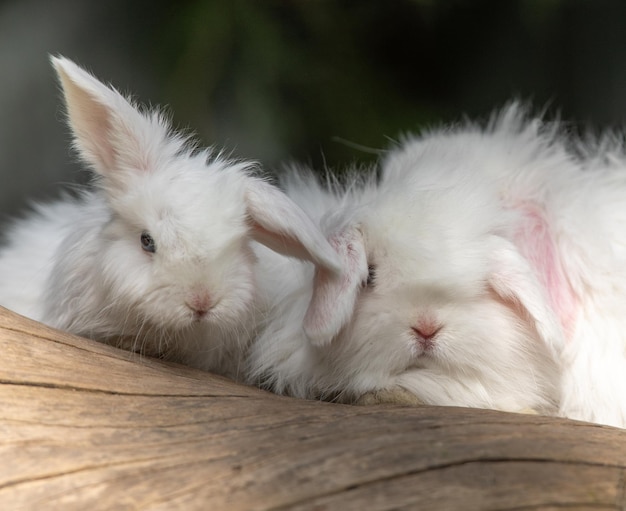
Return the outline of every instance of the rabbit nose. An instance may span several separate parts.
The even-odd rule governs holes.
[[[411,327],[416,339],[424,351],[432,349],[435,344],[434,340],[439,331],[443,328],[441,325],[434,322],[424,321],[419,323],[415,326]]]
[[[203,317],[212,309],[213,305],[212,299],[208,293],[200,293],[196,294],[193,294],[185,303],[189,309],[193,312],[196,318],[199,319]]]

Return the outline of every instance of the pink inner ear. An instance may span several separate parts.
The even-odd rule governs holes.
[[[248,224],[251,230],[251,235],[256,241],[281,254],[297,258],[303,260],[313,260],[312,254],[301,242],[288,232],[279,233],[266,228],[254,220],[249,217]]]
[[[333,275],[321,268],[317,268],[314,283],[313,295],[304,319],[304,331],[313,345],[322,346],[331,343],[340,331],[350,320],[354,312],[361,284],[367,278],[368,268],[366,255],[361,233],[355,229],[350,229],[329,240],[332,245],[340,256],[343,263],[343,273],[339,276]]]
[[[252,232],[252,235],[256,240],[265,245],[272,248],[276,247],[279,253],[303,257],[302,256],[303,249],[295,240],[287,235],[281,236],[267,229],[252,219],[248,219],[248,224]]]
[[[524,220],[515,235],[515,244],[536,272],[539,279],[547,291],[550,304],[553,310],[558,316],[567,338],[571,338],[579,308],[579,303],[563,267],[561,258],[555,245],[555,241],[549,225],[542,211],[538,205],[531,203],[524,203],[518,209],[522,212]]]

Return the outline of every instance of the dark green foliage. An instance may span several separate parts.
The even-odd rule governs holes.
[[[322,167],[342,168],[353,162],[367,163],[403,133],[436,123],[459,119],[462,115],[483,116],[514,96],[532,100],[539,107],[555,105],[566,118],[594,111],[599,122],[619,122],[607,96],[595,95],[593,77],[600,73],[607,83],[620,82],[619,77],[589,51],[586,44],[593,42],[595,51],[617,62],[626,46],[626,37],[618,29],[626,18],[626,5],[618,2],[585,3],[554,0],[523,0],[504,2],[497,0],[450,1],[404,0],[290,0],[189,0],[175,3],[154,1],[142,7],[151,17],[139,38],[165,86],[162,96],[167,98],[179,124],[194,126],[204,143],[218,143],[242,156],[254,158],[273,168],[292,159]]]

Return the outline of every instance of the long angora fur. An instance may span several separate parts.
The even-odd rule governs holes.
[[[276,288],[275,307],[267,326],[253,347],[248,363],[249,381],[260,383],[278,392],[303,397],[337,397],[350,400],[370,391],[399,388],[412,392],[422,403],[492,408],[513,411],[532,410],[626,427],[626,272],[626,157],[620,143],[609,137],[587,144],[568,140],[560,125],[532,118],[515,102],[493,116],[486,126],[468,123],[407,138],[382,159],[380,180],[373,174],[348,179],[347,186],[321,185],[307,170],[292,170],[285,178],[287,193],[321,224],[344,262],[345,274],[339,279],[298,262],[291,263],[292,275]],[[264,274],[277,270],[265,259]]]
[[[74,198],[67,196],[56,202],[36,206],[34,211],[7,227],[5,244],[0,250],[0,305],[58,328],[87,337],[237,377],[246,345],[253,337],[266,306],[258,278],[252,243],[256,240],[285,255],[305,259],[336,272],[338,266],[337,256],[317,227],[304,212],[276,188],[258,177],[254,163],[229,160],[206,150],[197,150],[184,138],[174,132],[159,111],[143,112],[112,88],[107,86],[66,58],[51,59],[61,82],[76,150],[93,171],[94,184]]]

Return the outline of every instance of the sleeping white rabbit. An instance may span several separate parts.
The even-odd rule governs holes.
[[[259,287],[253,239],[283,254],[314,262],[332,272],[338,270],[338,258],[322,234],[305,213],[281,192],[257,176],[254,163],[229,160],[208,150],[196,150],[189,141],[174,132],[159,111],[141,111],[123,97],[66,58],[51,58],[63,90],[75,146],[83,161],[91,167],[95,178],[92,188],[54,203],[35,206],[34,212],[8,226],[5,245],[0,250],[0,305],[60,329],[138,351],[233,376],[238,374],[242,353],[257,329],[258,320],[265,312],[264,292]]]
[[[529,118],[521,106],[512,104],[494,117],[488,127],[466,126],[452,133],[439,133],[406,142],[403,147],[391,153],[383,164],[385,179],[394,181],[407,172],[419,175],[420,186],[429,181],[425,174],[429,158],[438,158],[440,167],[445,167],[446,155],[433,153],[433,146],[445,143],[447,155],[458,149],[456,166],[464,173],[470,172],[481,179],[485,176],[497,184],[502,210],[516,215],[509,238],[520,256],[528,262],[543,291],[550,310],[559,321],[564,342],[550,345],[561,367],[559,415],[574,419],[626,427],[626,248],[626,157],[622,138],[611,134],[584,142],[566,134],[558,124]]]
[[[269,325],[252,347],[248,378],[279,392],[305,397],[339,398],[345,400],[413,402],[538,412],[626,427],[626,291],[626,159],[620,139],[608,137],[586,145],[564,135],[558,125],[527,118],[523,108],[514,103],[494,116],[486,127],[470,124],[434,131],[406,140],[383,159],[380,181],[372,172],[364,184],[353,178],[345,190],[337,186],[320,186],[311,173],[294,171],[286,180],[288,193],[324,226],[347,270],[341,279],[295,262],[291,289],[284,288]]]

